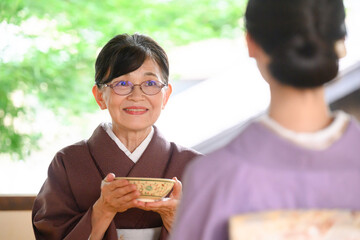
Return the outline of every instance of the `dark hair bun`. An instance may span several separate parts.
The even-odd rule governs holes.
[[[270,70],[274,77],[284,84],[302,88],[311,88],[320,86],[334,78],[338,72],[338,59],[333,46],[325,43],[320,40],[314,40],[298,35],[289,40],[284,46],[273,51],[271,56],[272,60],[269,66]]]

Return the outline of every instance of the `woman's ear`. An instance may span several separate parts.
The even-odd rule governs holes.
[[[163,99],[162,108],[163,109],[164,109],[172,92],[172,85],[169,83],[165,91],[165,95]]]
[[[247,31],[246,36],[246,42],[247,44],[249,57],[254,58],[258,57],[257,56],[257,52],[259,47],[255,41],[253,39],[249,33]]]
[[[92,89],[92,92],[97,103],[102,110],[107,109],[107,107],[105,101],[103,97],[103,92],[99,89],[97,85],[95,84]]]
[[[336,54],[337,54],[338,58],[343,58],[345,57],[347,53],[345,43],[345,39],[343,39],[345,38],[341,39],[335,42],[334,46]]]

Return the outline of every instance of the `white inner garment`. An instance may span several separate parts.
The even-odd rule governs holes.
[[[120,149],[135,163],[137,162],[142,155],[145,150],[150,142],[153,136],[154,132],[154,128],[152,127],[151,126],[151,131],[148,135],[138,147],[132,152],[129,151],[125,146],[119,139],[112,130],[112,124],[110,123],[102,123],[102,126],[107,133],[110,137],[112,139],[113,139]]]
[[[157,240],[160,238],[161,228],[162,227],[158,227],[156,228],[136,229],[117,229],[118,240]]]
[[[335,111],[334,114],[334,119],[332,123],[327,127],[323,129],[316,132],[306,133],[300,132],[296,132],[283,127],[278,123],[274,120],[267,114],[260,116],[257,120],[282,137],[296,144],[309,149],[318,150],[322,150],[327,148],[333,144],[337,140],[342,136],[350,120],[350,115],[349,115],[342,111]]]

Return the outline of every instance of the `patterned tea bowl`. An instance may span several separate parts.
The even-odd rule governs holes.
[[[168,194],[172,189],[175,183],[175,180],[162,178],[152,178],[130,177],[117,177],[114,179],[125,179],[127,180],[132,184],[136,185],[137,189],[140,193],[141,194],[139,198],[137,200],[145,202],[152,202],[161,200],[168,195]]]

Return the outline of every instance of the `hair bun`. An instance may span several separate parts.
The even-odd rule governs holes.
[[[290,44],[294,45],[290,49],[290,53],[293,48],[294,51],[294,57],[297,56],[302,57],[306,59],[310,59],[316,56],[317,52],[316,44],[312,41],[299,36],[296,36],[296,38],[295,36]]]
[[[333,47],[328,44],[321,41],[303,37],[299,35],[292,38],[284,47],[279,48],[272,53],[272,61],[270,64],[270,70],[274,76],[281,82],[285,84],[297,87],[309,88],[310,87],[318,87],[331,80],[337,75],[338,69],[338,63],[337,56]]]

